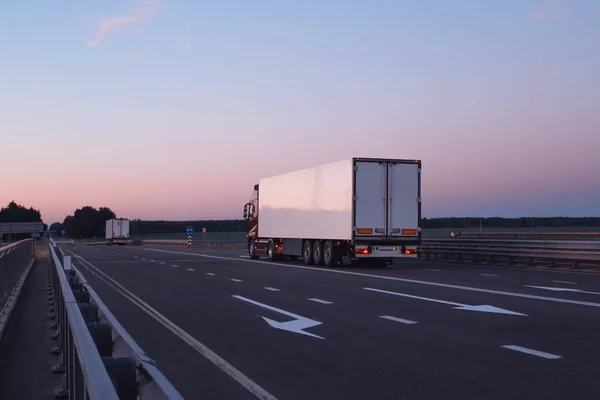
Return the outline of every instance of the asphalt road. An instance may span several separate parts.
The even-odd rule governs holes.
[[[529,270],[515,268],[410,262],[390,268],[308,268],[300,262],[250,261],[241,248],[229,247],[204,249],[88,246],[66,247],[82,258],[73,261],[135,340],[158,362],[159,367],[185,398],[236,399],[270,398],[327,399],[600,399],[600,275],[572,272]],[[184,340],[122,295],[130,291],[193,338]]]

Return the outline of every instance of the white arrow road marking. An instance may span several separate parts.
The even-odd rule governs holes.
[[[233,295],[233,297],[247,302],[272,311],[280,313],[293,318],[295,320],[284,322],[278,322],[268,318],[262,317],[271,327],[291,332],[305,335],[321,339],[325,338],[303,331],[305,329],[319,325],[323,324],[322,323],[293,313],[270,306],[238,295]]]
[[[558,359],[562,358],[562,356],[556,355],[535,350],[515,345],[505,345],[501,347],[508,349],[540,357],[548,359]]]
[[[553,287],[535,286],[533,285],[525,285],[523,286],[528,287],[540,289],[553,291],[560,292],[571,292],[587,294],[600,295],[600,292],[595,292],[587,291],[580,289],[567,288]]]
[[[469,305],[458,303],[423,297],[388,291],[378,289],[370,288],[362,288],[365,290],[373,291],[388,294],[405,297],[423,300],[445,304],[456,306],[453,308],[462,310],[495,313],[513,315],[524,316],[528,316],[525,314],[519,313],[504,309],[489,305]]]

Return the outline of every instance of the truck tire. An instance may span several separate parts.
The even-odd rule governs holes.
[[[275,245],[273,240],[269,240],[268,245],[267,253],[269,258],[271,261],[275,261],[278,260],[278,257],[275,251]]]
[[[323,263],[323,242],[319,240],[314,241],[313,250],[313,256],[314,264],[317,265],[322,265]]]
[[[314,263],[313,256],[313,248],[312,244],[310,240],[306,240],[304,243],[303,248],[303,253],[304,263],[308,265],[312,265]]]
[[[337,255],[333,246],[333,242],[329,240],[324,243],[323,248],[323,263],[326,267],[330,267],[336,264],[337,262]]]
[[[256,253],[256,247],[254,239],[251,239],[248,244],[248,248],[249,258],[252,259],[258,259],[259,257]]]

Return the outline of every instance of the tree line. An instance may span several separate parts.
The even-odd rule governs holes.
[[[600,227],[600,217],[583,217],[579,218],[559,217],[538,217],[534,218],[528,217],[512,218],[492,217],[488,218],[468,217],[461,218],[423,218],[421,224],[422,229],[456,229],[479,228],[480,224],[484,229],[495,228],[519,228],[544,227],[553,228]],[[205,220],[183,221],[168,221],[134,220],[131,225],[133,230],[142,234],[150,234],[185,233],[186,226],[192,226],[197,233],[204,227],[209,232],[241,232],[246,231],[247,223],[243,218],[238,220]]]
[[[0,208],[0,223],[34,222],[42,222],[41,214],[40,211],[32,207],[28,208],[18,204],[14,201],[11,201],[6,207]],[[25,233],[21,234],[12,233],[10,237],[14,240],[24,239],[31,236]],[[44,224],[43,225],[44,232],[48,229],[48,225]],[[0,234],[0,242],[3,239],[2,234]]]
[[[104,237],[105,227],[106,220],[116,218],[116,214],[108,207],[100,207],[99,209],[89,206],[85,206],[76,210],[73,214],[66,217],[62,223],[54,223],[50,226],[50,230],[60,234],[63,229],[66,236],[81,238]]]
[[[34,207],[27,208],[12,201],[7,206],[0,209],[0,223],[28,222],[42,222],[41,214],[39,210],[32,208]]]
[[[485,229],[496,228],[529,228],[534,227],[561,228],[600,227],[600,217],[525,217],[513,218],[491,217],[482,218],[476,217],[452,217],[450,218],[423,218],[421,224],[422,229],[460,229],[477,228],[481,226]],[[201,220],[179,221],[133,219],[130,225],[130,235],[185,233],[188,226],[192,226],[195,232],[200,232],[203,228],[210,232],[241,232],[246,231],[247,223],[244,219],[228,220]],[[66,217],[63,223],[53,223],[49,229],[59,233],[64,229],[67,236],[87,238],[96,237],[104,237],[106,220],[116,218],[116,214],[108,207],[95,208],[88,206],[76,210],[72,215]]]
[[[241,232],[246,230],[247,222],[242,219],[240,220],[205,220],[183,221],[169,221],[159,220],[155,221],[149,220],[133,220],[131,225],[139,229],[138,233],[145,234],[151,233],[154,234],[179,233],[185,233],[188,226],[192,226],[195,232],[200,232],[203,228],[207,230],[207,232]]]

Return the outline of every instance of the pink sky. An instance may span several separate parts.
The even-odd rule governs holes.
[[[374,9],[369,1],[342,12],[332,5],[279,6],[277,22],[266,5],[240,6],[234,9],[215,4],[198,9],[195,2],[163,2],[160,7],[140,10],[111,1],[92,9],[85,3],[62,10],[52,5],[43,13],[32,13],[18,2],[5,7],[12,17],[0,24],[0,46],[4,49],[0,101],[0,207],[12,201],[39,209],[46,223],[58,221],[84,205],[111,207],[119,216],[146,219],[206,219],[239,217],[254,183],[264,177],[357,156],[421,159],[423,163],[423,216],[455,216],[600,215],[600,57],[595,2],[585,1],[573,6],[540,9],[517,2],[497,2],[486,6],[441,4],[435,14],[426,4],[389,2]],[[114,15],[128,17],[116,25],[107,22]]]

